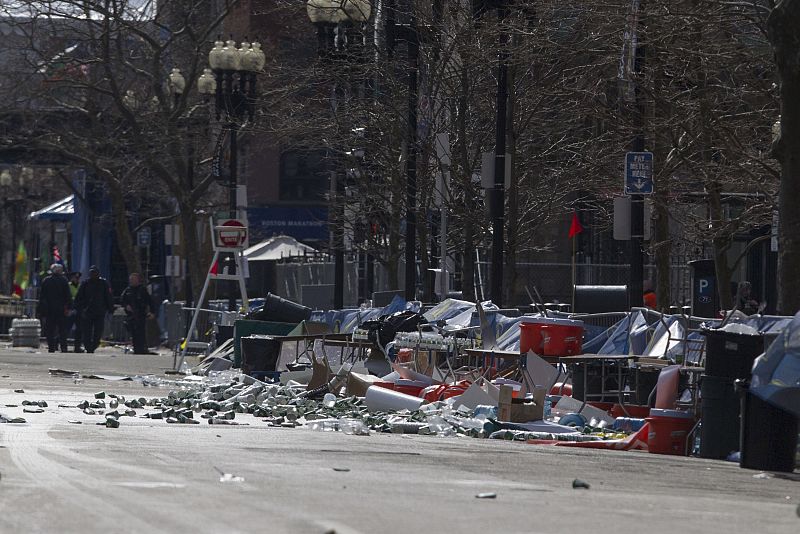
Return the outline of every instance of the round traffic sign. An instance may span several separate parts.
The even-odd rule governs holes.
[[[235,248],[243,246],[246,241],[247,231],[244,224],[240,220],[233,219],[224,221],[219,225],[222,227],[230,227],[238,229],[227,230],[223,228],[218,228],[218,234],[220,245],[229,248]]]

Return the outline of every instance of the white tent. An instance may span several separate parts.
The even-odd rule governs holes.
[[[316,250],[309,246],[301,243],[289,236],[279,235],[268,239],[250,247],[243,252],[248,262],[261,261],[274,261],[294,257],[299,257],[316,254]]]

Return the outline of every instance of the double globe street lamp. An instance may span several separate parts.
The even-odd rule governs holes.
[[[218,39],[209,53],[208,58],[210,68],[205,68],[197,81],[198,94],[209,96],[214,96],[217,121],[224,117],[226,124],[223,132],[229,136],[229,204],[230,218],[236,219],[238,214],[237,197],[238,175],[238,133],[241,123],[246,119],[252,121],[255,115],[255,105],[257,97],[257,75],[264,70],[266,59],[260,43],[243,41],[238,48],[233,38],[225,42]],[[181,96],[186,91],[186,81],[179,68],[174,68],[169,75],[168,84],[177,104]],[[212,171],[219,177],[220,171],[219,164],[220,154],[216,152]],[[236,305],[232,290],[228,309],[234,310]],[[189,173],[193,171],[190,160]],[[228,269],[234,269],[233,261]]]

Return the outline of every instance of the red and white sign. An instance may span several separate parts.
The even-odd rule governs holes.
[[[225,248],[241,248],[245,246],[247,239],[247,229],[245,225],[241,220],[235,219],[227,219],[219,222],[216,230],[218,246]],[[224,227],[231,227],[230,231]]]

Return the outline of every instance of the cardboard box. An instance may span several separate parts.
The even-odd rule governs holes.
[[[523,423],[542,419],[544,414],[544,405],[546,392],[545,388],[537,387],[533,389],[533,402],[522,402],[522,399],[512,399],[513,387],[506,385],[500,386],[500,401],[498,411],[498,416],[501,421]]]
[[[347,388],[347,395],[350,396],[365,397],[368,388],[376,382],[382,381],[380,377],[352,372],[348,375]]]

